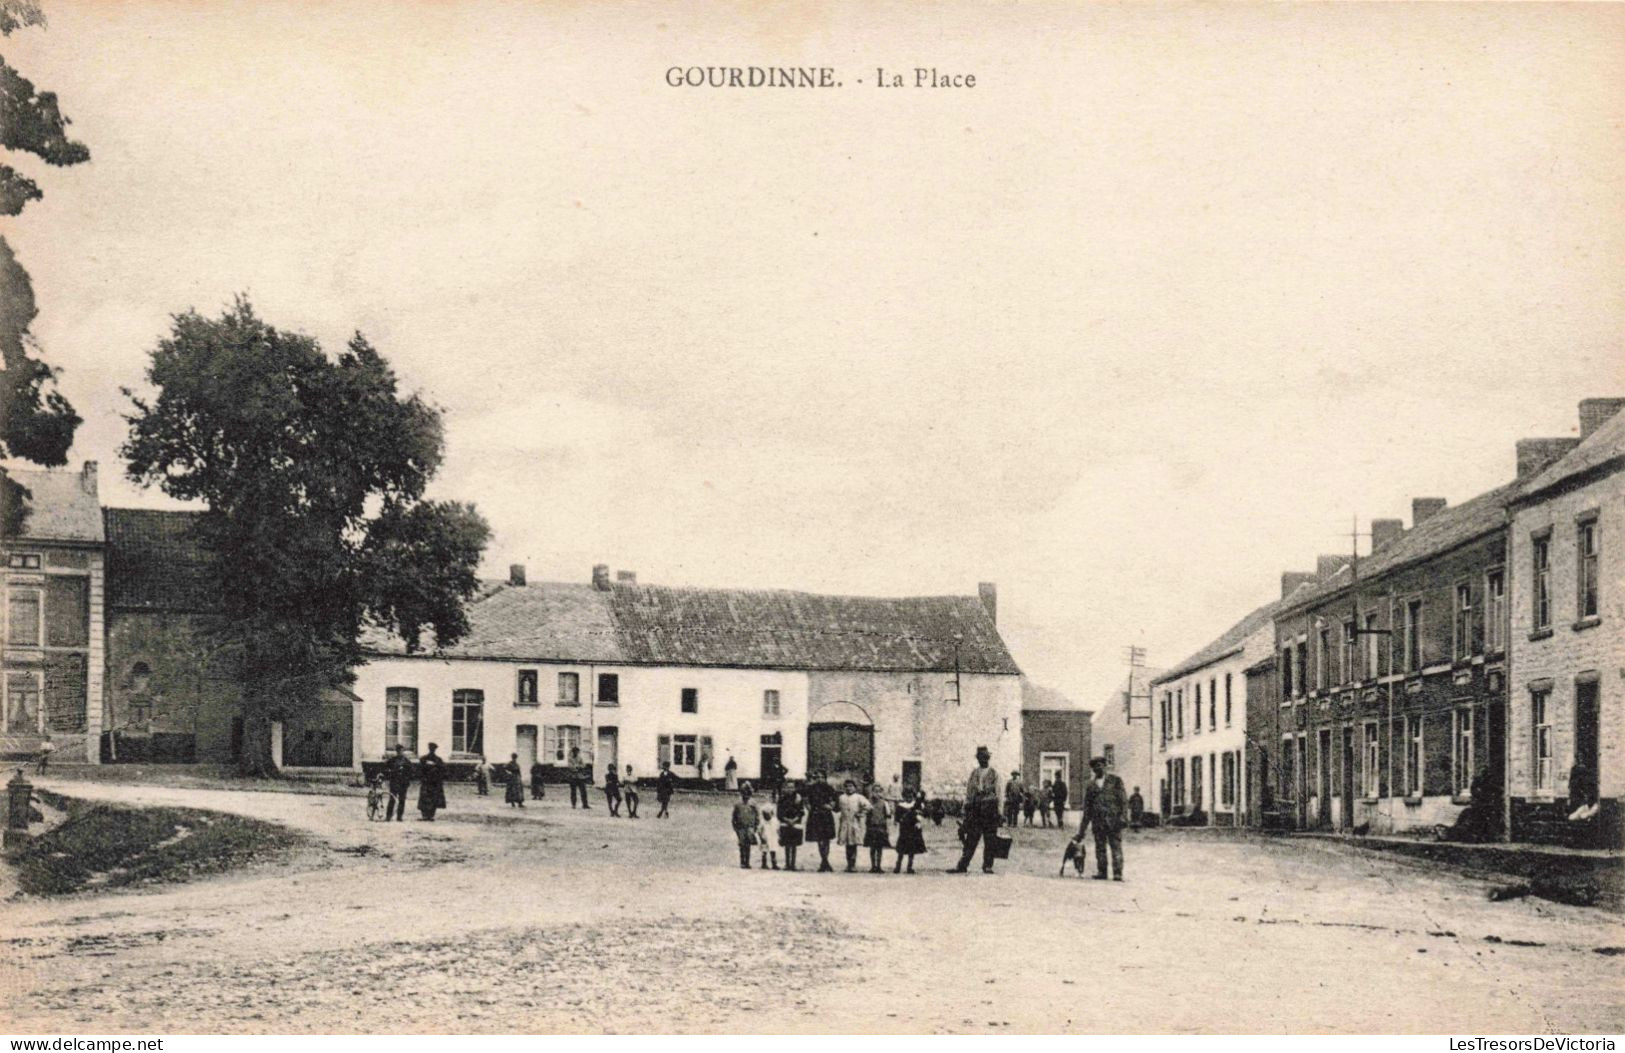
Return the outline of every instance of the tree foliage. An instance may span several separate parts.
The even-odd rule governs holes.
[[[38,349],[29,331],[37,312],[30,278],[4,238],[0,237],[0,408],[0,458],[20,458],[49,467],[64,464],[80,418],[55,386],[56,372],[33,353]],[[54,92],[41,92],[0,56],[0,145],[8,151],[31,154],[53,167],[73,165],[89,160],[89,149],[66,134],[70,121],[61,112]],[[36,181],[5,163],[0,163],[0,215],[14,216],[43,195]],[[44,16],[34,0],[0,0],[0,36],[8,37],[19,28],[44,25]],[[26,492],[0,471],[0,527],[7,536],[21,528]]]
[[[442,461],[443,437],[440,412],[416,395],[399,395],[396,376],[379,352],[358,333],[335,359],[308,336],[276,329],[260,319],[244,298],[215,319],[191,312],[173,317],[172,333],[153,350],[146,378],[158,393],[151,401],[131,393],[130,434],[122,449],[130,478],[180,499],[205,503],[198,537],[214,557],[218,610],[215,629],[244,683],[248,725],[262,733],[252,745],[250,767],[263,771],[268,759],[268,722],[312,705],[327,689],[347,684],[363,658],[361,635],[369,627],[400,636],[415,650],[426,630],[442,645],[454,644],[469,628],[463,606],[477,588],[476,569],[490,530],[472,505],[424,500],[424,490]]]

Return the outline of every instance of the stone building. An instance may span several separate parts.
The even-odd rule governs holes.
[[[1036,792],[1041,791],[1044,782],[1059,776],[1067,785],[1069,807],[1080,807],[1092,755],[1092,722],[1094,714],[1082,708],[1064,694],[1024,678],[1022,725],[1023,753],[1020,770],[1024,781]]]
[[[813,770],[887,781],[894,775],[933,794],[958,794],[977,745],[988,745],[1002,771],[1021,764],[1022,679],[996,628],[994,590],[985,585],[978,596],[868,598],[791,592],[658,587],[599,566],[589,583],[528,583],[521,566],[505,581],[488,585],[470,607],[471,632],[454,647],[409,655],[394,641],[375,639],[372,659],[358,671],[354,765],[377,760],[398,741],[417,752],[433,739],[456,761],[478,756],[562,765],[574,747],[591,759],[598,778],[611,762],[649,778],[665,760],[684,778],[719,778],[731,757],[741,778],[758,779],[781,763],[793,778]]]
[[[102,727],[104,538],[95,462],[86,462],[80,471],[8,471],[9,476],[29,492],[29,511],[18,534],[0,544],[4,560],[4,632],[0,639],[0,708],[5,723],[0,728],[0,755],[10,758],[32,757],[49,734],[61,760],[95,760]]]
[[[1620,801],[1625,794],[1625,572],[1625,412],[1625,399],[1594,399],[1581,402],[1579,439],[1526,441],[1520,445],[1520,462],[1538,450],[1537,462],[1556,458],[1546,467],[1524,464],[1523,479],[1509,502],[1510,644],[1511,693],[1509,792],[1513,838],[1618,844],[1621,831]],[[1577,809],[1570,782],[1578,766],[1579,782],[1592,783],[1603,804],[1593,822],[1572,824],[1567,817]]]

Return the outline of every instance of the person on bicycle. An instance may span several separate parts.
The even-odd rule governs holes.
[[[398,744],[394,747],[395,753],[385,764],[384,775],[391,796],[385,820],[403,821],[405,804],[412,776],[412,759],[407,755],[404,745]]]

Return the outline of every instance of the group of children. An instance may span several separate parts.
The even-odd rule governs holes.
[[[760,850],[760,868],[778,870],[780,849],[785,854],[785,870],[797,871],[797,851],[806,840],[816,843],[820,853],[819,872],[833,871],[828,859],[830,843],[840,844],[845,850],[847,873],[855,872],[859,846],[869,849],[870,873],[882,873],[883,851],[894,847],[897,856],[892,873],[914,873],[914,856],[927,852],[922,832],[923,802],[912,789],[903,789],[897,800],[890,800],[878,783],[864,796],[853,779],[845,781],[844,792],[837,796],[821,777],[815,777],[805,788],[789,785],[781,794],[776,806],[770,801],[754,802],[754,788],[747,782],[740,787],[740,801],[733,807],[732,824],[738,845],[741,869],[751,869],[752,850]],[[896,845],[891,842],[890,828],[894,822],[898,828]]]
[[[624,777],[619,774],[613,764],[607,767],[603,789],[609,814],[619,818],[624,803],[627,818],[637,818],[640,799],[632,764],[627,764]],[[511,807],[523,808],[525,800],[523,773],[515,752],[506,764],[499,766],[504,774],[505,802]],[[489,795],[493,772],[485,757],[481,756],[476,761],[473,774],[477,796]],[[545,799],[545,766],[539,760],[531,765],[529,772],[530,800]]]

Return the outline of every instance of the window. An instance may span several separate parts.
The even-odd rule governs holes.
[[[1578,616],[1581,620],[1598,617],[1599,612],[1599,540],[1596,519],[1590,519],[1579,524],[1577,534],[1578,584]]]
[[[1415,714],[1404,717],[1405,754],[1404,769],[1404,782],[1406,795],[1413,797],[1421,797],[1423,793],[1423,728],[1421,714]]]
[[[1306,641],[1301,641],[1296,645],[1295,676],[1296,693],[1299,697],[1307,692],[1307,674],[1308,650]]]
[[[1474,773],[1473,734],[1473,711],[1471,707],[1462,707],[1454,710],[1454,734],[1452,756],[1453,778],[1453,790],[1456,797],[1469,797]]]
[[[1380,796],[1380,748],[1377,722],[1369,722],[1364,725],[1364,756],[1363,788],[1365,798],[1376,798]]]
[[[1280,773],[1280,791],[1284,798],[1296,800],[1296,793],[1295,750],[1292,735],[1287,735],[1282,737],[1281,761],[1279,769]]]
[[[1329,686],[1329,665],[1331,657],[1330,642],[1330,630],[1325,627],[1320,627],[1317,636],[1316,669],[1316,688],[1323,690]]]
[[[1551,619],[1550,588],[1549,572],[1550,540],[1549,535],[1533,538],[1531,584],[1533,629],[1537,631],[1550,628]]]
[[[1405,608],[1404,647],[1405,670],[1412,673],[1422,668],[1421,635],[1422,603],[1420,599],[1408,601]]]
[[[608,673],[599,673],[597,679],[597,704],[613,706],[619,704],[619,683],[618,674]]]
[[[38,647],[41,641],[41,628],[40,621],[41,611],[40,592],[30,589],[14,589],[9,592],[8,603],[7,640],[17,646]]]
[[[8,555],[8,567],[12,569],[39,569],[41,565],[41,556],[36,553],[13,553]]]
[[[1105,761],[1108,771],[1115,771],[1115,752],[1113,744],[1104,744],[1102,755]]]
[[[1294,683],[1292,663],[1292,648],[1288,646],[1281,649],[1280,671],[1281,691],[1281,701],[1285,702],[1294,697]]]
[[[1210,730],[1216,729],[1217,725],[1217,678],[1210,678],[1208,697],[1209,712],[1208,717]]]
[[[698,737],[694,735],[675,735],[672,742],[672,758],[671,762],[674,766],[696,766],[698,759]]]
[[[85,577],[54,575],[47,579],[45,591],[45,643],[53,647],[83,647],[89,642],[89,579]]]
[[[452,718],[452,753],[483,754],[483,691],[471,689],[459,689],[453,691]]]
[[[1227,673],[1225,677],[1225,704],[1224,713],[1226,726],[1230,725],[1232,721],[1233,704],[1232,689],[1232,674]]]
[[[1236,755],[1231,752],[1225,752],[1222,757],[1221,796],[1221,804],[1228,807],[1234,807],[1236,784]]]
[[[1184,700],[1184,688],[1179,688],[1176,694],[1176,737],[1183,738],[1184,733],[1183,720],[1184,708],[1183,704]]]
[[[9,671],[5,677],[5,731],[12,733],[37,734],[41,729],[41,696],[39,674],[31,671]]]
[[[1532,762],[1534,789],[1536,793],[1550,793],[1553,789],[1552,748],[1552,732],[1549,709],[1550,688],[1532,692],[1531,696]]]
[[[698,688],[682,688],[680,696],[680,712],[687,714],[694,714],[698,712]]]
[[[543,727],[543,741],[542,758],[554,764],[567,764],[571,749],[581,749],[581,727],[572,725],[561,725]]]
[[[516,695],[515,705],[525,707],[531,707],[539,705],[538,670],[522,669],[517,672]]]
[[[386,689],[385,736],[385,749],[392,752],[398,744],[409,752],[415,754],[417,749],[418,690],[410,688],[392,687]]]
[[[1165,748],[1169,735],[1169,726],[1171,705],[1169,692],[1164,691],[1161,701],[1160,712],[1161,719],[1159,725],[1159,745]]]
[[[1485,586],[1485,634],[1487,651],[1492,654],[1501,652],[1505,645],[1504,620],[1506,616],[1505,601],[1505,578],[1504,571],[1498,569],[1487,572]]]
[[[1364,632],[1364,677],[1369,679],[1382,675],[1379,646],[1382,634],[1378,626],[1378,614],[1373,612],[1365,615],[1363,628]]]
[[[1339,660],[1339,683],[1347,684],[1358,680],[1358,673],[1356,664],[1358,655],[1356,625],[1352,617],[1342,621],[1342,644]]]
[[[1473,641],[1473,616],[1474,612],[1470,585],[1464,583],[1456,586],[1455,595],[1453,637],[1454,657],[1459,661],[1471,656],[1474,650]]]
[[[780,691],[773,689],[768,689],[763,691],[763,715],[769,717],[777,717],[781,715]]]
[[[578,673],[572,672],[559,672],[557,676],[557,704],[561,706],[578,706],[580,702],[580,678]]]
[[[1193,725],[1193,734],[1200,734],[1202,730],[1202,685],[1198,682],[1194,686]]]

